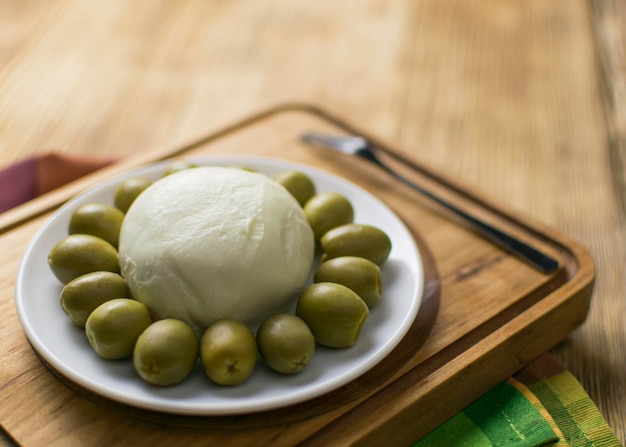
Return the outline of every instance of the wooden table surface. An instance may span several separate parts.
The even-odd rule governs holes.
[[[313,1],[134,1],[25,0],[0,2],[0,168],[27,156],[54,149],[71,154],[123,157],[141,151],[180,144],[271,105],[294,100],[317,103],[403,149],[410,156],[519,211],[575,239],[590,251],[596,264],[596,284],[590,313],[585,324],[551,352],[578,378],[622,442],[626,440],[626,178],[626,5],[619,1],[490,0],[481,2],[423,0]]]

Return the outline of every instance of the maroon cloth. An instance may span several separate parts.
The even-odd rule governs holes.
[[[37,159],[33,157],[17,163],[6,168],[0,172],[0,213],[8,210],[37,196],[38,192]]]
[[[51,152],[25,159],[0,170],[0,213],[4,212],[23,203],[107,165],[115,161],[111,159],[96,159],[89,157],[82,157]]]

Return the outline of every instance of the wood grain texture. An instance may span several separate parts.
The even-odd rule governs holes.
[[[626,13],[621,1],[490,0],[478,2],[424,0],[317,2],[264,1],[125,1],[32,0],[0,1],[0,167],[26,156],[53,148],[82,155],[138,156],[176,146],[272,104],[293,99],[318,102],[400,148],[404,153],[461,181],[478,192],[574,238],[590,250],[596,264],[598,278],[588,321],[553,351],[585,387],[622,442],[626,442],[626,326],[622,320],[626,310],[626,214],[625,81],[624,54]],[[9,310],[13,302],[2,300],[2,310]]]
[[[597,261],[606,271],[603,288],[599,291],[597,301],[602,302],[595,311],[598,315],[590,331],[593,335],[580,347],[573,349],[565,346],[562,350],[562,357],[573,357],[578,366],[574,368],[585,387],[594,397],[602,412],[615,427],[620,440],[626,444],[626,403],[608,398],[598,390],[606,386],[618,395],[626,396],[626,381],[623,374],[607,373],[605,377],[596,375],[596,371],[617,371],[626,365],[626,324],[623,318],[626,311],[626,301],[623,296],[626,285],[625,263],[626,259],[626,55],[623,50],[626,46],[626,4],[618,1],[590,1],[592,25],[597,49],[596,61],[599,79],[600,97],[605,115],[606,137],[605,147],[607,162],[603,177],[607,190],[606,199],[599,203],[601,213],[604,217],[604,224],[598,236],[592,237],[588,232],[580,237],[592,238],[597,251]],[[596,350],[604,350],[603,346],[611,346],[611,354],[607,357],[594,355],[591,362],[587,361],[587,353]],[[582,373],[588,368],[583,365],[590,363],[593,367],[589,374]],[[610,317],[611,314],[622,316],[621,321],[619,317]],[[576,353],[571,356],[570,349]]]

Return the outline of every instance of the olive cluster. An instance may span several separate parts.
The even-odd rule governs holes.
[[[369,309],[378,303],[382,294],[382,283],[380,267],[386,260],[391,250],[391,242],[386,233],[374,226],[354,223],[354,208],[349,199],[338,192],[317,192],[311,179],[300,171],[286,171],[274,178],[297,198],[313,231],[321,256],[321,264],[314,274],[314,283],[304,290],[298,300],[295,313],[309,326],[318,344],[333,348],[343,348],[353,346],[357,341],[361,331],[369,316]]]
[[[99,356],[106,359],[132,358],[134,367],[141,378],[154,385],[167,386],[179,383],[191,373],[199,356],[206,375],[214,382],[221,385],[235,385],[245,382],[252,373],[259,355],[272,370],[287,374],[298,373],[306,367],[314,353],[316,344],[333,348],[345,348],[355,344],[373,306],[381,300],[382,286],[380,266],[387,258],[391,249],[389,237],[381,230],[373,226],[354,223],[354,210],[349,200],[341,194],[330,192],[317,193],[309,176],[297,171],[283,171],[273,179],[283,185],[299,202],[313,230],[321,255],[321,264],[314,274],[314,283],[306,288],[298,299],[295,314],[283,313],[270,316],[263,321],[255,334],[244,323],[230,319],[217,320],[199,338],[186,322],[174,319],[154,320],[147,306],[133,298],[125,279],[120,274],[118,251],[119,235],[125,214],[137,196],[152,184],[150,180],[137,177],[122,182],[116,191],[113,206],[102,204],[89,204],[78,207],[72,214],[68,230],[69,235],[57,243],[47,256],[53,274],[64,284],[60,297],[61,306],[73,324],[84,329],[90,345]],[[164,175],[195,167],[183,160],[171,164]]]

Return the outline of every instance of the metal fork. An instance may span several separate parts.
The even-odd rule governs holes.
[[[387,165],[377,156],[375,147],[366,139],[358,136],[350,136],[334,135],[316,132],[309,132],[302,135],[301,139],[305,142],[312,145],[336,150],[345,154],[358,156],[374,164],[385,171],[399,181],[413,189],[464,220],[476,231],[484,237],[508,252],[520,258],[544,273],[549,273],[558,268],[558,262],[554,259],[512,236],[490,225],[471,215],[400,174]]]

